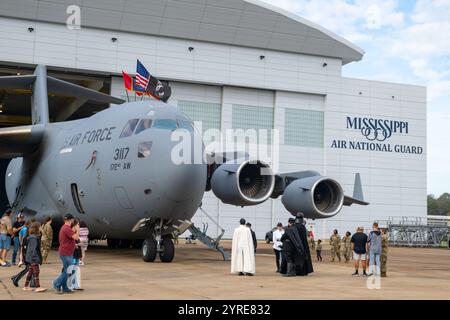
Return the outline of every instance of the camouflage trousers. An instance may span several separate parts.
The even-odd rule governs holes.
[[[51,248],[51,241],[47,242],[48,241],[42,241],[41,244],[41,253],[43,261],[46,261],[50,250]]]
[[[386,268],[387,260],[387,255],[383,254],[380,257],[380,270],[381,276],[386,276],[387,274],[387,266]]]
[[[351,255],[352,251],[350,247],[346,247],[345,249],[344,247],[343,254],[346,262],[347,262],[351,259]]]
[[[332,245],[331,248],[331,254],[332,260],[330,261],[334,262],[335,260],[336,255],[340,263],[341,259],[340,252],[340,246],[338,245]]]

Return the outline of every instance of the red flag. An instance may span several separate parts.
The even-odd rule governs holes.
[[[126,73],[127,72],[122,71],[123,77],[124,86],[128,91],[132,91],[132,77]]]

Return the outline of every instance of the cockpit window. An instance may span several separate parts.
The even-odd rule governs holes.
[[[152,125],[152,120],[150,119],[141,119],[137,127],[136,126],[135,135],[136,135],[145,130],[149,129]]]
[[[193,126],[191,122],[186,120],[178,120],[178,124],[179,128],[188,130],[189,132],[193,132],[194,130]]]
[[[123,130],[119,138],[123,138],[128,137],[132,135],[135,128],[139,121],[139,119],[132,119],[128,121]]]
[[[177,129],[177,123],[175,120],[171,119],[155,119],[154,122],[153,128],[164,129],[172,131]]]
[[[152,142],[141,142],[138,147],[138,158],[146,158],[150,156],[151,146],[152,148]]]

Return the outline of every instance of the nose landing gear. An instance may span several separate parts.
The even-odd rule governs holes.
[[[160,248],[159,255],[161,262],[165,263],[169,263],[173,261],[174,256],[175,252],[174,244],[171,238],[165,238],[160,241]]]
[[[158,240],[151,238],[145,240],[143,244],[142,249],[143,260],[146,262],[154,262],[158,253],[160,258],[161,262],[165,263],[169,263],[173,261],[174,256],[175,252],[174,244],[171,238],[163,238]]]

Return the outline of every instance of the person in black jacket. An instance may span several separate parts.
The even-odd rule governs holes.
[[[257,241],[255,232],[253,231],[251,227],[251,223],[247,222],[246,225],[251,231],[252,237],[254,247],[254,251],[256,254],[257,245]]]
[[[40,271],[40,267],[39,267],[42,263],[42,259],[41,252],[39,235],[40,229],[40,225],[38,222],[34,222],[29,229],[29,235],[27,241],[27,246],[25,256],[25,262],[29,265],[29,269],[23,290],[28,291],[43,292],[47,290],[47,289],[40,287],[39,277]],[[34,278],[35,288],[29,287],[32,277]]]
[[[302,243],[297,229],[295,226],[295,219],[291,217],[288,221],[288,226],[285,231],[281,238],[282,244],[282,260],[280,273],[285,277],[296,276],[296,270],[302,267],[304,263],[305,247]]]
[[[303,213],[299,212],[296,216],[296,220],[295,227],[297,228],[302,244],[305,249],[303,256],[304,263],[301,266],[297,265],[296,274],[302,276],[306,275],[313,272],[313,267],[311,259],[311,256],[307,240],[307,231],[305,225],[304,217]]]

